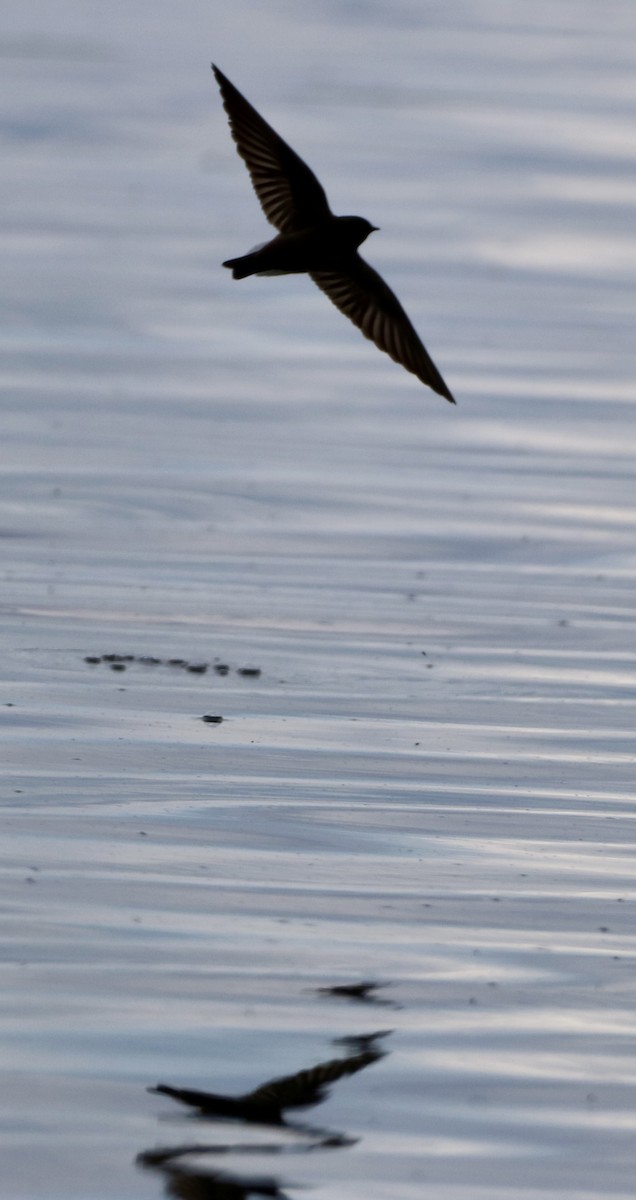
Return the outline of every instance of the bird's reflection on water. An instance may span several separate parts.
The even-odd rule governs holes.
[[[377,996],[377,991],[388,985],[376,981],[364,980],[359,982],[321,987],[315,989],[318,994],[352,1000],[373,1005],[383,1005],[389,1007],[399,1007],[394,1001]]]
[[[266,1082],[250,1092],[235,1096],[178,1087],[160,1083],[149,1091],[166,1095],[189,1107],[201,1116],[235,1120],[268,1125],[288,1124],[286,1113],[290,1110],[306,1109],[315,1106],[327,1097],[330,1087],[340,1079],[363,1070],[379,1060],[385,1054],[377,1045],[377,1038],[381,1035],[375,1034],[370,1041],[367,1035],[364,1049],[357,1048],[358,1052],[324,1062],[295,1074],[277,1078]]]
[[[252,1196],[258,1197],[263,1196],[288,1200],[279,1181],[271,1177],[245,1176],[223,1172],[214,1172],[198,1170],[167,1159],[162,1163],[155,1164],[164,1175],[165,1194],[178,1200],[246,1200]]]
[[[331,1087],[339,1080],[363,1070],[382,1059],[387,1052],[378,1043],[392,1031],[384,1030],[375,1033],[344,1037],[338,1041],[351,1050],[350,1054],[323,1062],[294,1074],[273,1079],[242,1095],[231,1096],[161,1084],[147,1090],[169,1096],[187,1106],[198,1121],[223,1120],[285,1129],[295,1135],[294,1140],[279,1139],[262,1142],[189,1143],[146,1150],[138,1155],[137,1163],[141,1168],[159,1171],[164,1179],[166,1195],[184,1200],[245,1200],[251,1195],[285,1197],[281,1181],[273,1177],[245,1176],[223,1171],[206,1170],[186,1160],[200,1155],[301,1153],[325,1149],[343,1149],[359,1140],[344,1133],[319,1129],[287,1117],[288,1111],[311,1108],[326,1099]]]

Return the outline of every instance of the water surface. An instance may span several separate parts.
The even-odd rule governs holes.
[[[4,47],[1,131],[5,160],[1,529],[2,539],[3,1037],[6,1072],[0,1126],[10,1200],[121,1200],[193,1193],[200,1172],[275,1177],[288,1197],[416,1200],[553,1200],[633,1196],[635,1124],[633,850],[636,687],[634,421],[634,20],[630,2],[503,6],[496,3],[236,4],[220,13],[203,4],[64,4],[51,15],[33,1],[10,14]],[[212,57],[319,173],[336,212],[360,212],[381,227],[364,249],[397,292],[460,403],[454,411],[365,341],[305,279],[232,281],[218,263],[268,236],[208,70]],[[339,1039],[387,1029],[384,1058],[335,1084],[328,1099],[301,1118],[356,1143],[310,1150],[299,1132],[190,1121],[145,1088],[159,1081],[235,1094],[347,1053]],[[185,1157],[168,1171],[134,1165],[140,1152],[198,1142],[239,1149]],[[362,980],[385,984],[365,1002],[317,990]]]

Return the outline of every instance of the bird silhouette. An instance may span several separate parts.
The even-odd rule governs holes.
[[[330,1085],[343,1077],[356,1073],[382,1058],[384,1052],[372,1046],[364,1052],[328,1061],[290,1075],[270,1080],[252,1091],[235,1097],[193,1089],[177,1088],[161,1083],[147,1091],[166,1095],[197,1110],[200,1115],[275,1125],[285,1124],[285,1112],[290,1109],[306,1109],[318,1104],[326,1098]]]
[[[236,146],[247,167],[255,191],[268,221],[279,231],[275,238],[245,255],[224,261],[236,280],[252,275],[306,273],[340,310],[381,350],[452,404],[455,400],[398,300],[381,276],[358,254],[358,248],[376,227],[360,216],[336,216],[331,212],[325,191],[311,169],[272,128],[219,69],[211,65],[218,84]]]

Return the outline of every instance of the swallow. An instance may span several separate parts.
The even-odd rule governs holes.
[[[267,219],[279,232],[276,237],[245,255],[227,260],[221,265],[231,270],[235,280],[254,275],[307,273],[333,304],[384,352],[438,394],[455,404],[451,393],[394,293],[379,275],[358,253],[358,248],[377,227],[361,216],[335,216],[330,209],[325,190],[311,169],[273,129],[220,70],[212,65],[239,155],[244,160],[256,194]]]

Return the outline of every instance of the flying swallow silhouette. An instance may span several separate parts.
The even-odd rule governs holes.
[[[279,232],[275,238],[245,255],[223,262],[237,280],[252,275],[306,273],[337,307],[381,350],[452,404],[455,400],[394,293],[372,267],[358,254],[358,247],[377,228],[363,217],[333,215],[323,187],[307,164],[291,149],[217,67],[211,66],[218,84],[236,146],[247,167],[255,192],[267,219]]]

